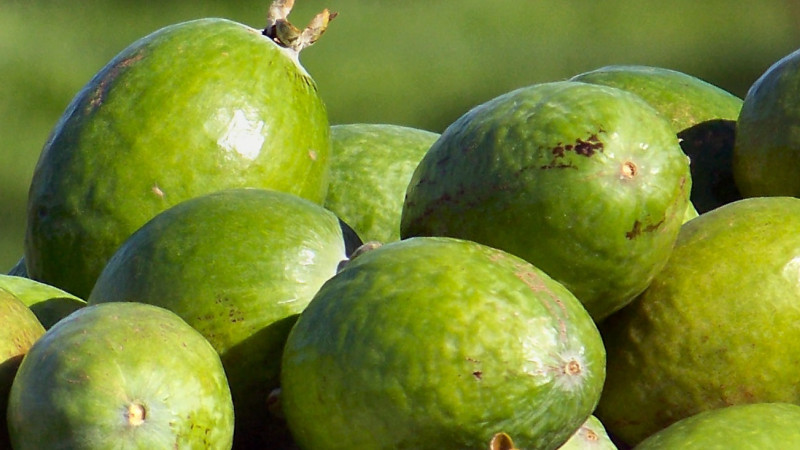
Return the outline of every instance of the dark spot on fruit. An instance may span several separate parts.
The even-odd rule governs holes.
[[[597,152],[602,152],[604,147],[603,143],[598,139],[597,134],[593,134],[586,140],[577,139],[574,147],[572,150],[577,154],[584,156],[590,157]]]
[[[664,223],[664,218],[662,220],[656,223],[643,226],[641,222],[637,220],[635,221],[631,230],[626,233],[626,238],[630,240],[637,237],[643,233],[647,233],[655,231]]]
[[[475,378],[479,380],[482,379],[482,371],[478,370],[475,371],[471,373]]]

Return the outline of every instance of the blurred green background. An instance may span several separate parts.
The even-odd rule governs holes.
[[[754,80],[774,62],[800,47],[800,3],[795,0],[723,1],[676,0],[672,2],[607,0],[425,0],[299,0],[290,18],[300,26],[325,6],[340,13],[319,43],[301,54],[301,61],[316,80],[333,123],[376,122],[407,125],[439,132],[469,108],[511,89],[538,82],[557,80],[610,64],[646,64],[680,70],[706,80],[743,97]],[[200,17],[225,17],[256,27],[262,27],[269,0],[224,1],[220,0],[81,0],[0,0],[0,269],[5,273],[23,253],[27,189],[42,145],[71,97],[114,55],[136,39],[168,24]]]

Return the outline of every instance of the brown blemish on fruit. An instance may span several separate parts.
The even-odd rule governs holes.
[[[553,156],[553,160],[548,164],[540,166],[541,169],[549,169],[576,168],[572,163],[568,162],[558,161],[565,157],[567,153],[572,152],[581,156],[590,157],[599,152],[603,152],[604,148],[604,143],[598,138],[598,133],[593,133],[586,140],[578,138],[573,144],[564,144],[560,142],[550,150]],[[603,129],[598,132],[602,133]]]
[[[473,370],[472,374],[475,378],[479,380],[482,379],[482,371],[478,370],[474,371]]]
[[[637,166],[631,161],[626,161],[622,164],[620,172],[622,177],[628,179],[634,178],[637,174]]]
[[[582,368],[579,362],[573,359],[566,364],[564,368],[564,374],[572,376],[579,376],[582,372]]]
[[[630,240],[635,239],[643,233],[648,233],[656,231],[663,224],[665,220],[664,219],[654,224],[650,224],[644,227],[640,221],[636,220],[633,225],[632,229],[625,234],[626,238]]]
[[[93,110],[100,106],[103,102],[110,88],[110,84],[116,79],[123,70],[128,68],[145,57],[144,52],[140,51],[133,55],[119,62],[109,69],[108,73],[101,79],[97,87],[92,94],[89,104],[90,109]]]
[[[132,402],[128,407],[126,413],[126,417],[128,424],[135,427],[143,424],[146,418],[146,411],[145,406],[138,402]]]
[[[491,450],[517,450],[511,438],[507,433],[503,432],[499,432],[494,435],[490,441],[489,448]]]
[[[599,436],[593,430],[589,429],[585,429],[585,440],[594,442],[599,440]]]

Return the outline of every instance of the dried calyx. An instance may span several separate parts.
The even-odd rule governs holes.
[[[316,15],[305,28],[301,30],[289,22],[287,18],[294,4],[294,0],[275,0],[270,6],[267,19],[267,25],[263,32],[263,34],[282,46],[290,49],[298,53],[303,49],[315,43],[326,30],[330,21],[338,14],[325,9]]]

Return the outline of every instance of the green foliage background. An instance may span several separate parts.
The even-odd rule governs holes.
[[[373,122],[402,124],[439,132],[470,108],[508,90],[534,83],[557,80],[609,64],[644,64],[671,68],[697,76],[743,97],[751,83],[774,62],[800,47],[800,3],[794,0],[724,1],[677,0],[669,2],[622,0],[393,0],[298,0],[291,19],[301,25],[325,6],[340,13],[319,43],[302,54],[300,59],[316,80],[329,110],[332,123]],[[263,24],[269,0],[224,1],[220,0],[0,0],[0,272],[5,272],[22,256],[27,190],[41,146],[71,97],[114,55],[136,39],[168,24],[200,17],[226,17],[259,28]]]

